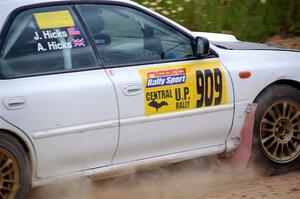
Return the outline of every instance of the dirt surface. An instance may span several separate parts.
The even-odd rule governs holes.
[[[300,36],[296,37],[297,36],[293,37],[290,37],[284,38],[280,36],[276,36],[272,37],[266,40],[265,43],[269,44],[282,46],[293,49],[299,49],[300,51]]]
[[[250,199],[300,199],[300,174],[299,172],[293,173],[286,175],[271,177],[259,178],[238,183],[233,183],[216,187],[217,191],[208,195],[202,198],[211,199],[239,199],[241,198]]]
[[[285,175],[270,177],[266,177],[254,169],[249,169],[245,172],[239,174],[222,170],[212,162],[207,165],[207,160],[202,158],[162,168],[132,174],[121,177],[94,182],[86,178],[70,179],[57,182],[54,184],[39,188],[33,190],[30,199],[125,199],[300,199],[300,172],[296,172]]]
[[[89,179],[83,178],[66,179],[44,187],[34,189],[28,199],[300,199],[300,172],[296,172],[285,175],[269,177],[265,176],[253,168],[249,169],[245,172],[237,174],[232,172],[224,171],[215,165],[214,161],[203,158],[189,161],[167,167],[132,174],[121,177],[94,182]],[[300,37],[284,38],[276,36],[267,40],[265,43],[284,46],[289,48],[300,49]]]

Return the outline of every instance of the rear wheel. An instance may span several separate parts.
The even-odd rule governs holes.
[[[11,136],[0,132],[0,199],[24,199],[29,190],[30,186],[30,182],[29,181],[30,177],[30,173],[28,167],[27,156],[19,142]]]
[[[286,85],[274,85],[264,92],[257,101],[258,105],[255,117],[253,148],[255,159],[264,165],[268,170],[275,174],[284,173],[297,169],[300,165],[300,90]]]

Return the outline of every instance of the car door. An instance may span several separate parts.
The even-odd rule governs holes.
[[[221,64],[217,56],[213,55],[206,58],[198,59],[194,56],[193,47],[194,39],[182,33],[178,30],[147,14],[136,9],[118,5],[79,5],[78,9],[90,30],[107,71],[115,86],[119,103],[120,119],[120,136],[118,148],[113,163],[120,163],[190,150],[210,147],[216,150],[224,149],[226,137],[229,132],[233,116],[233,96],[230,78],[226,70]]]
[[[10,27],[1,50],[0,69],[1,74],[0,87],[1,95],[0,116],[26,133],[34,145],[37,161],[37,177],[44,177],[55,176],[111,164],[112,158],[116,149],[119,130],[117,101],[113,86],[105,71],[100,68],[86,33],[70,6],[56,6],[54,7],[42,7],[24,11],[17,16]]]

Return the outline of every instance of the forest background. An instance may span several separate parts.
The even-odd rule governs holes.
[[[235,35],[238,39],[256,42],[261,42],[275,35],[279,35],[282,37],[300,36],[300,0],[137,0],[135,1],[165,16],[194,31],[226,33]]]

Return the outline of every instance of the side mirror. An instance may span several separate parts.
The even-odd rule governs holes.
[[[208,39],[207,39],[203,37],[197,37],[196,40],[196,50],[195,55],[198,57],[203,57],[209,55],[210,51],[210,48]]]

